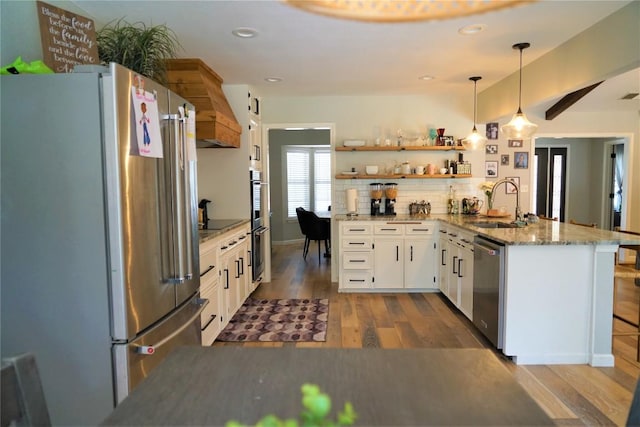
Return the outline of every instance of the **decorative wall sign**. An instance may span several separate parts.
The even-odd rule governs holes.
[[[94,22],[92,20],[37,0],[37,8],[42,46],[44,63],[57,73],[65,73],[72,72],[75,65],[82,64],[98,64],[99,61]]]

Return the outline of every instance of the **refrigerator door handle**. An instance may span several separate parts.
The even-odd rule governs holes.
[[[170,282],[176,284],[184,283],[185,279],[185,261],[182,255],[184,252],[184,231],[181,226],[184,222],[183,195],[183,188],[180,181],[185,175],[178,172],[182,167],[182,149],[180,139],[180,118],[178,114],[169,114],[164,117],[170,121],[172,129],[172,138],[174,143],[169,145],[172,149],[170,162],[171,184],[171,216],[170,220],[173,233],[175,237],[173,244],[173,259],[174,269],[170,278]]]
[[[147,346],[137,345],[135,347],[135,353],[143,355],[147,355],[149,356],[155,354],[156,350],[168,342],[188,327],[200,316],[204,309],[209,303],[209,299],[203,299],[199,298],[195,302],[201,306],[196,313],[191,317],[181,326],[175,330],[170,334],[164,338],[154,345]]]
[[[191,223],[192,219],[191,212],[190,196],[191,192],[191,184],[189,176],[187,144],[187,119],[183,117],[179,119],[179,129],[180,131],[179,140],[181,148],[181,166],[184,186],[183,191],[184,200],[181,201],[181,204],[184,208],[184,229],[183,231],[185,239],[186,253],[186,260],[185,279],[189,280],[193,278],[193,272],[191,269],[193,265],[193,246],[191,228]]]

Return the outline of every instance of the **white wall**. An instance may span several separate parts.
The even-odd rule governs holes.
[[[453,135],[456,139],[465,137],[472,128],[472,106],[467,99],[442,99],[421,95],[409,96],[370,96],[280,97],[268,98],[268,108],[263,109],[263,124],[276,123],[335,123],[335,144],[341,145],[345,139],[365,139],[370,146],[379,132],[385,133],[395,140],[396,131],[401,128],[405,134],[425,135],[429,127],[444,127],[446,135]],[[413,179],[399,182],[399,190],[397,212],[408,213],[408,204],[413,200],[431,199],[435,211],[445,212],[445,198],[450,184],[455,186],[460,197],[467,195],[482,195],[477,188],[478,183],[484,180],[484,152],[464,152],[465,160],[471,161],[474,174],[480,174],[478,179]],[[392,166],[396,162],[409,161],[412,165],[432,163],[441,166],[445,159],[452,160],[458,157],[455,151],[441,152],[335,152],[334,173],[355,167],[360,171],[368,164],[376,164],[381,168]],[[368,185],[375,180],[334,180],[332,210],[337,213],[345,213],[345,189],[355,187],[359,189],[361,213],[369,213],[369,202]],[[479,125],[480,129],[484,130],[484,125]]]

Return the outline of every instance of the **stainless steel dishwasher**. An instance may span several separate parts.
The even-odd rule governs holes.
[[[473,322],[477,327],[498,349],[502,349],[503,345],[504,299],[504,265],[505,249],[504,245],[475,235],[474,242],[473,313]]]

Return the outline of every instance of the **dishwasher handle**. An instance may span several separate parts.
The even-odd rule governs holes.
[[[497,256],[499,255],[499,251],[493,248],[485,246],[480,243],[476,241],[475,243],[474,241],[474,246],[491,256]]]

